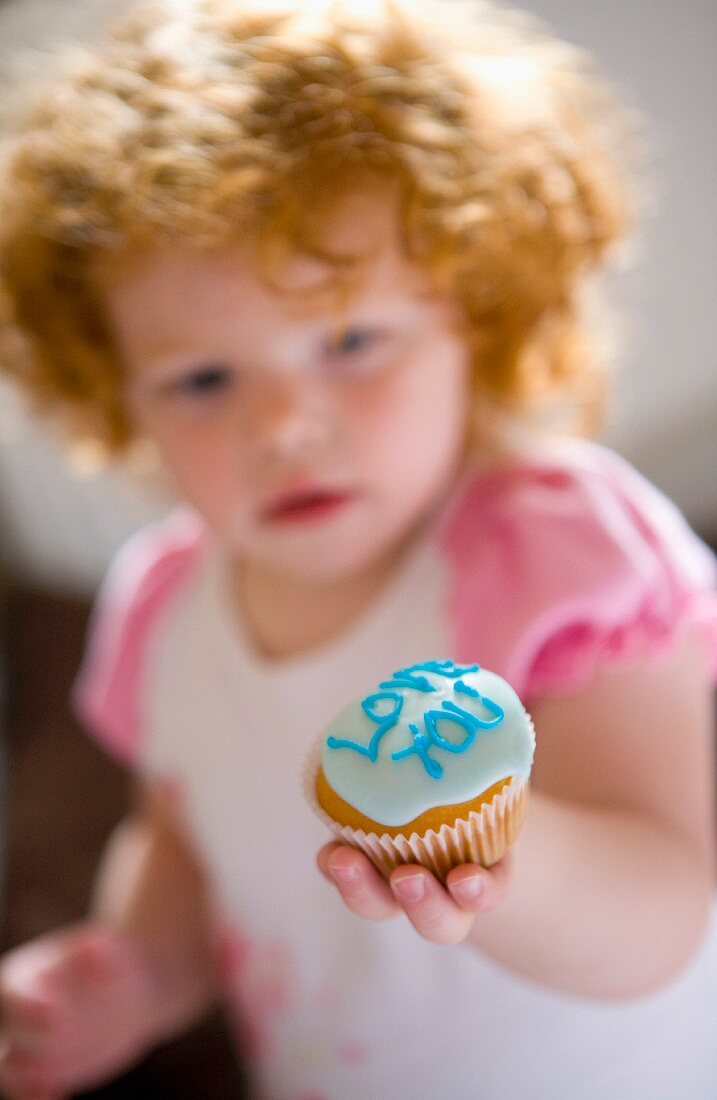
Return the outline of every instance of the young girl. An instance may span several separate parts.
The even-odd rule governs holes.
[[[139,776],[137,809],[108,846],[89,919],[11,952],[0,969],[3,1026],[0,1082],[12,1100],[55,1100],[115,1075],[154,1044],[186,1028],[220,995],[230,1004],[256,1096],[274,1100],[543,1097],[705,1100],[717,1083],[711,711],[716,609],[714,561],[673,506],[621,459],[596,443],[527,426],[530,412],[594,414],[600,376],[580,304],[587,278],[629,226],[626,184],[600,128],[620,118],[579,54],[491,5],[199,1],[146,5],[104,42],[77,55],[22,128],[8,154],[3,187],[0,257],[16,375],[25,388],[117,454],[151,442],[184,507],[132,538],[116,557],[99,599],[76,700],[90,730]],[[490,869],[460,865],[442,887],[425,868],[407,864],[384,882],[360,852],[328,840],[300,792],[305,751],[339,707],[394,668],[442,657],[479,662],[506,677],[530,707],[538,734],[527,824],[509,856]]]

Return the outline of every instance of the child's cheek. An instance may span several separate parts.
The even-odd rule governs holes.
[[[227,433],[210,432],[196,426],[184,425],[180,428],[175,425],[157,440],[168,475],[179,496],[198,511],[217,533],[227,533],[235,526],[237,513],[245,497],[236,443]]]
[[[348,416],[350,431],[365,464],[375,477],[393,482],[398,487],[404,480],[429,482],[440,477],[462,448],[468,423],[468,371],[459,354],[440,362],[440,349],[436,348],[440,365],[437,370],[434,357],[400,363],[353,396]]]

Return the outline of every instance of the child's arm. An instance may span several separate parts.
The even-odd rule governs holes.
[[[212,961],[210,891],[201,866],[166,796],[145,788],[138,791],[138,813],[116,829],[109,858],[104,861],[96,880],[92,905],[93,915],[99,923],[129,937],[144,948],[153,963],[157,982],[157,1015],[155,1023],[162,1033],[172,1033],[192,1023],[208,1008],[217,993]]]
[[[693,956],[703,937],[715,884],[714,720],[713,697],[704,650],[696,638],[686,637],[669,658],[641,658],[604,670],[588,689],[571,697],[550,700],[533,709],[540,747],[534,772],[536,793],[516,852],[513,888],[502,909],[475,924],[472,940],[500,961],[539,982],[582,995],[614,1000],[647,994],[673,979]]]
[[[110,840],[98,877],[91,917],[87,921],[45,936],[8,954],[0,965],[0,1005],[3,1017],[0,1085],[13,1100],[33,1096],[55,1100],[79,1089],[89,1088],[119,1073],[153,1045],[187,1027],[209,1007],[216,995],[210,947],[208,893],[199,867],[163,799],[145,791],[135,814],[120,825]]]
[[[526,822],[522,834],[506,858],[489,870],[464,865],[450,872],[447,892],[426,869],[410,865],[393,871],[390,888],[362,853],[334,843],[321,850],[318,866],[338,885],[346,903],[360,916],[384,920],[404,910],[420,933],[435,942],[456,942],[464,938],[526,978],[574,994],[605,999],[622,999],[647,994],[675,977],[697,949],[704,933],[714,882],[714,787],[712,694],[703,649],[695,638],[685,638],[669,658],[640,658],[604,669],[589,688],[570,697],[553,698],[533,707],[537,744]],[[424,898],[413,902],[399,896],[400,884],[415,876],[425,888]],[[458,884],[481,879],[483,890],[474,902],[459,897]],[[336,868],[357,872],[353,881],[340,881],[330,873]]]

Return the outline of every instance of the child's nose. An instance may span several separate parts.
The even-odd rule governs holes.
[[[255,394],[248,411],[250,425],[249,436],[257,456],[263,459],[275,459],[288,458],[318,449],[327,443],[333,430],[334,416],[324,396],[304,378],[285,378],[262,385],[261,390]]]

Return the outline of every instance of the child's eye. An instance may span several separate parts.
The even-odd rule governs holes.
[[[350,328],[343,331],[340,336],[330,343],[327,350],[330,359],[352,370],[359,369],[361,365],[380,344],[383,335],[379,330],[356,328]]]
[[[178,393],[191,396],[198,396],[213,395],[223,391],[231,384],[232,376],[229,367],[219,364],[208,364],[197,368],[183,376],[174,383],[171,388]]]
[[[356,329],[348,329],[343,333],[339,339],[333,346],[332,350],[342,354],[351,354],[363,349],[369,344],[376,334],[368,330]]]

